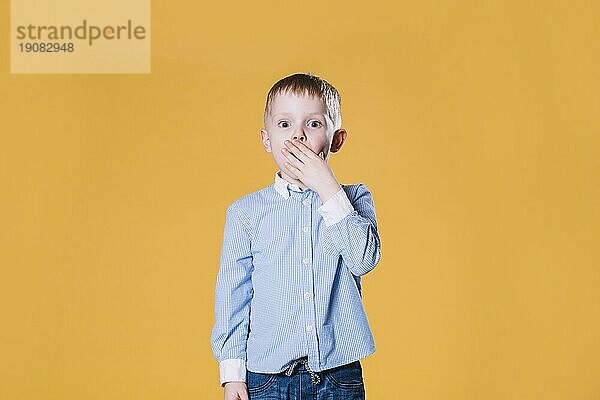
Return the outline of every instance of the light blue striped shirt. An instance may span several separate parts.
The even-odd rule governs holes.
[[[246,369],[254,372],[275,373],[283,371],[296,359],[307,355],[309,368],[316,372],[346,364],[368,356],[375,351],[375,344],[362,301],[361,277],[378,265],[381,255],[381,247],[372,195],[364,184],[341,185],[342,189],[324,203],[320,201],[319,195],[308,187],[303,192],[299,187],[284,180],[277,170],[274,184],[242,197],[227,207],[219,269],[216,279],[215,298],[215,322],[211,336],[211,347],[219,364],[221,385],[229,381],[246,381]]]

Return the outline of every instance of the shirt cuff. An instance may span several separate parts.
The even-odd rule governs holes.
[[[341,220],[354,210],[354,209],[346,194],[344,189],[341,189],[337,192],[317,209],[323,218],[327,226],[331,226]]]
[[[222,387],[226,383],[232,381],[246,382],[246,361],[243,359],[226,359],[219,362],[220,372],[220,381]]]

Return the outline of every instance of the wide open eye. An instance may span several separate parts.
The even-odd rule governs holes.
[[[322,123],[320,121],[316,120],[313,120],[309,122],[309,126],[313,128],[318,128],[322,126]]]
[[[288,121],[280,121],[277,125],[278,127],[285,128],[289,127],[290,125]]]

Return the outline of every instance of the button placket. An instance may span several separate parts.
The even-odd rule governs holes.
[[[311,301],[313,298],[312,290],[314,283],[314,279],[312,265],[312,237],[311,233],[312,217],[312,194],[310,191],[302,201],[302,224],[300,225],[304,234],[300,235],[301,243],[300,253],[302,258],[301,262],[303,266],[308,267],[303,270],[303,274],[306,278],[304,280],[303,290],[301,295],[303,298],[304,320],[306,336],[306,342],[308,346],[308,353],[318,358],[318,347],[316,335],[314,303]]]

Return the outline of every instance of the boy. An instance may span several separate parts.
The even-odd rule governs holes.
[[[362,302],[361,276],[372,270],[380,260],[381,254],[374,204],[370,191],[362,184],[340,185],[327,163],[329,153],[339,151],[348,134],[341,126],[340,97],[336,89],[323,79],[311,74],[295,74],[278,81],[268,93],[261,136],[264,149],[272,154],[278,169],[274,184],[242,197],[227,207],[223,243],[215,293],[215,323],[211,336],[211,346],[220,367],[220,378],[225,400],[313,398],[365,399],[365,391],[360,360],[375,351],[375,345]]]

